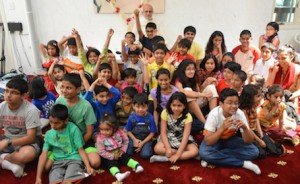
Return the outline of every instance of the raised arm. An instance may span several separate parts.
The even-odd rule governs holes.
[[[145,84],[149,84],[150,80],[149,74],[148,71],[148,64],[149,62],[147,58],[144,54],[141,54],[139,57],[140,61],[141,60],[143,64],[143,79]]]
[[[68,39],[73,38],[73,35],[67,35],[69,36],[65,36],[58,42],[58,46],[61,52],[62,50],[63,52],[64,46],[63,46],[67,41]]]
[[[93,78],[95,79],[99,78],[98,77],[99,68],[102,62],[105,57],[105,56],[102,52],[101,54],[98,58],[98,60],[93,70]]]
[[[181,39],[182,39],[182,35],[178,35],[178,36],[175,42],[171,48],[170,49],[171,52],[175,52],[178,44]]]
[[[120,80],[119,75],[120,71],[119,73],[119,68],[117,63],[115,55],[111,53],[109,53],[108,56],[108,62],[111,62],[112,66],[112,78],[115,80]]]
[[[114,31],[112,28],[110,28],[107,35],[105,43],[103,47],[104,48],[108,49],[110,42],[112,35],[113,37]]]
[[[274,64],[273,68],[271,68],[266,82],[266,87],[268,87],[274,84],[275,79],[276,75],[279,70],[279,68],[278,64]]]
[[[139,39],[143,38],[144,36],[144,34],[142,30],[140,21],[139,16],[139,11],[140,10],[136,9],[134,10],[134,14],[136,22],[136,26],[139,37]]]
[[[127,62],[128,60],[128,55],[126,51],[125,45],[126,43],[126,39],[123,39],[121,42],[121,47],[122,59],[121,57],[122,62]]]
[[[85,70],[80,70],[79,73],[81,79],[84,87],[86,92],[87,91],[88,91],[90,87],[90,85],[88,81],[85,76],[84,71]]]
[[[47,46],[45,44],[41,43],[39,45],[39,49],[43,56],[44,57],[46,57],[47,53]]]

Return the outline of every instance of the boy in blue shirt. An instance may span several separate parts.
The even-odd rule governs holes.
[[[66,182],[71,182],[80,181],[89,175],[84,173],[83,166],[85,165],[88,174],[93,174],[94,170],[90,166],[87,155],[83,147],[85,143],[84,142],[81,132],[77,126],[70,122],[68,122],[68,109],[66,106],[59,104],[55,104],[50,111],[50,118],[49,116],[50,124],[52,129],[46,132],[44,140],[44,144],[42,153],[39,160],[36,179],[36,183],[42,183],[42,173],[46,164],[47,160],[48,151],[52,151],[54,158],[54,162],[51,170],[49,176],[49,183]]]
[[[118,101],[119,101],[120,97],[121,94],[119,90],[108,83],[106,79],[103,77],[99,77],[98,79],[94,81],[90,87],[88,92],[85,94],[84,99],[88,100],[91,104],[94,110],[97,119],[97,123],[95,123],[94,127],[97,128],[99,127],[99,121],[104,114],[105,113],[107,113],[113,116],[115,116],[115,106]],[[92,101],[94,97],[95,101]],[[92,93],[95,92],[95,95]]]
[[[153,115],[151,115],[148,111],[147,113],[148,107],[148,99],[146,94],[142,93],[143,94],[138,94],[134,96],[133,103],[133,107],[135,112],[128,118],[128,121],[126,125],[127,134],[130,139],[129,138],[129,143],[127,151],[128,154],[133,155],[135,151],[140,152],[140,156],[144,159],[149,159],[153,154],[152,139],[157,131],[156,126]]]

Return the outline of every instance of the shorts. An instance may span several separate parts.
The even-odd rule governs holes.
[[[37,137],[36,140],[36,142],[32,144],[26,145],[24,146],[31,146],[35,149],[36,155],[35,157],[37,158],[39,155],[41,151],[42,145],[42,137]],[[7,147],[0,153],[11,153],[19,151],[22,146],[15,146],[11,145]],[[5,137],[7,136],[3,136],[3,139],[7,138]]]
[[[82,179],[88,176],[87,173],[84,172],[84,166],[82,161],[80,160],[63,160],[61,161],[55,161],[49,174],[49,182],[52,183],[58,183],[64,181],[74,182]]]

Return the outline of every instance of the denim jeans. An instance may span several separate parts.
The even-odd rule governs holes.
[[[140,154],[141,158],[145,159],[149,159],[153,154],[153,150],[152,141],[148,141],[148,142],[144,144],[140,152]],[[135,149],[132,139],[129,138],[129,142],[127,152],[129,155],[133,155],[135,151],[136,147]]]
[[[204,127],[204,123],[199,120],[194,116],[193,117],[192,125],[191,129],[191,133],[192,135],[197,134],[203,131]]]
[[[242,167],[244,163],[245,160],[252,160],[258,157],[259,152],[257,148],[254,144],[246,144],[241,137],[235,136],[225,140],[220,139],[218,142],[211,146],[207,146],[205,142],[205,140],[203,140],[200,146],[199,154],[201,159],[209,163],[210,164],[221,166],[238,167]]]

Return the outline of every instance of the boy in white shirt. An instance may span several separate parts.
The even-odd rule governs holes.
[[[225,88],[220,94],[220,105],[212,110],[209,114],[205,124],[205,137],[200,146],[199,154],[201,159],[201,166],[206,167],[208,163],[213,164],[218,166],[237,167],[242,167],[251,170],[257,174],[261,174],[259,167],[248,160],[256,159],[259,153],[257,148],[252,144],[254,139],[250,129],[248,125],[247,120],[243,112],[238,108],[239,104],[239,100],[238,93],[234,90],[229,88]],[[236,135],[239,130],[240,136]]]
[[[262,57],[256,62],[253,72],[253,74],[257,74],[262,75],[266,80],[268,77],[269,73],[269,69],[273,67],[274,65],[275,60],[272,56],[274,52],[275,48],[275,46],[271,43],[267,42],[262,45],[261,50]]]

